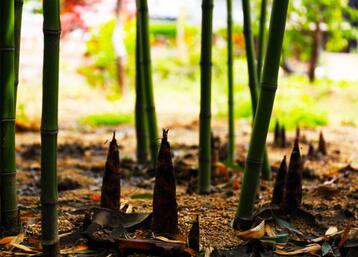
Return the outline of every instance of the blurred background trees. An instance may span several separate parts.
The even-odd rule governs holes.
[[[353,72],[357,51],[357,0],[320,0],[316,1],[300,0],[291,0],[280,72],[285,72],[286,76],[280,77],[285,85],[278,93],[277,104],[274,110],[274,117],[280,117],[289,129],[295,127],[297,123],[310,127],[325,124],[336,118],[328,111],[328,99],[332,91],[345,98],[347,93],[351,98],[356,94],[350,92],[358,78],[357,72]],[[106,100],[121,105],[120,111],[111,107],[82,110],[76,110],[80,117],[79,121],[92,126],[133,122],[129,105],[134,107],[133,96],[135,81],[135,0],[61,0],[61,6],[63,58],[61,71],[66,73],[61,84],[69,87],[71,98],[78,94],[88,98],[88,92],[100,92]],[[194,113],[198,111],[199,100],[200,70],[198,66],[200,59],[200,11],[200,1],[149,0],[150,18],[150,37],[153,59],[153,79],[155,83],[159,112],[169,111],[170,107],[163,102],[171,97],[179,103],[186,103],[190,100],[190,105],[180,104],[180,111]],[[226,0],[215,0],[213,42],[213,116],[222,117],[226,115],[226,103],[227,89],[223,85],[227,85],[226,8]],[[243,32],[241,0],[233,0],[233,11],[234,99],[240,99],[234,107],[235,118],[250,118],[252,112],[247,86],[247,73],[245,61],[245,46]],[[26,0],[24,7],[23,49],[33,52],[37,51],[36,33],[42,33],[34,29],[41,25],[41,0]],[[20,79],[33,86],[37,83],[39,65],[25,53],[22,65],[32,66],[32,70],[26,68]],[[251,2],[252,8],[252,22],[255,46],[258,47],[259,22],[261,1],[256,0]],[[27,117],[39,112],[22,99],[18,104],[18,114],[26,123],[33,122]],[[308,94],[302,87],[308,86],[308,76],[316,81],[315,93]],[[354,123],[345,110],[339,118],[340,122]],[[268,20],[273,1],[268,0]],[[126,90],[122,90],[120,85],[125,85]],[[345,91],[337,90],[342,87],[346,87]],[[312,108],[303,108],[308,105]]]

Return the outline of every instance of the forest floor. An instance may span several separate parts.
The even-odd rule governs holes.
[[[195,121],[184,124],[167,122],[166,127],[170,128],[169,137],[174,157],[173,161],[177,178],[177,195],[180,235],[176,240],[185,242],[195,216],[199,214],[200,226],[200,242],[203,256],[259,256],[273,256],[273,250],[284,255],[296,255],[293,249],[308,254],[336,256],[338,252],[345,256],[357,256],[358,246],[358,131],[353,127],[327,127],[316,129],[301,129],[300,145],[302,156],[306,155],[309,142],[317,147],[319,131],[323,131],[327,144],[328,156],[321,155],[311,160],[305,158],[303,178],[303,214],[290,219],[287,225],[267,219],[265,228],[266,240],[270,235],[271,242],[243,240],[238,231],[233,230],[230,224],[235,214],[240,192],[240,185],[243,174],[242,167],[247,151],[250,132],[250,125],[246,122],[237,123],[238,131],[236,137],[237,149],[236,162],[239,166],[230,171],[222,162],[213,184],[213,194],[201,195],[192,192],[192,185],[197,173],[197,141],[198,123]],[[81,233],[73,233],[82,229],[86,214],[92,207],[99,206],[102,179],[108,146],[114,129],[120,147],[122,180],[121,195],[121,206],[125,206],[126,213],[150,213],[152,208],[152,197],[154,181],[153,172],[144,165],[138,165],[135,161],[135,135],[132,127],[123,126],[116,128],[107,128],[80,130],[62,130],[59,135],[58,175],[59,189],[59,232],[61,240],[61,255],[66,256],[116,256],[116,252],[104,245],[94,249]],[[20,236],[0,239],[0,256],[27,256],[36,255],[40,250],[40,230],[41,226],[39,197],[40,161],[40,138],[38,132],[17,133],[17,181],[22,228]],[[279,164],[285,154],[289,157],[295,136],[293,131],[287,133],[287,147],[279,148],[272,145],[272,133],[268,138],[268,150],[275,177]],[[270,203],[273,186],[272,182],[262,181],[257,203],[258,209],[262,208]],[[225,123],[217,119],[214,123],[214,133],[221,137],[221,143],[225,144]],[[277,241],[273,243],[280,236],[286,237],[285,249]],[[143,233],[137,231],[130,236],[141,238]],[[326,234],[324,238],[313,240]]]

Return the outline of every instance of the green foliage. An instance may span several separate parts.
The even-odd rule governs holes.
[[[151,22],[150,27],[150,31],[151,33],[155,38],[160,36],[165,37],[171,39],[175,39],[177,32],[177,26],[175,22]]]
[[[325,42],[324,48],[330,51],[340,51],[346,47],[348,42],[348,39],[357,38],[357,29],[351,27],[350,23],[345,19],[345,15],[350,15],[352,21],[357,21],[357,11],[349,8],[346,0],[295,0],[291,2],[289,10],[289,16],[284,49],[285,56],[293,56],[301,60],[306,61],[311,53],[312,35],[318,23],[321,29],[327,36]]]
[[[116,58],[112,38],[116,23],[115,19],[112,19],[98,27],[94,28],[90,31],[90,36],[86,44],[86,56],[88,59],[88,63],[78,69],[79,73],[85,76],[89,85],[103,87],[117,90],[116,71]],[[134,76],[135,50],[133,42],[135,42],[135,20],[131,20],[123,24],[124,28],[124,42],[127,53],[126,68],[126,72],[128,80],[128,85],[134,85]],[[152,44],[161,37],[166,39],[167,46],[171,47],[175,47],[175,39],[177,31],[177,24],[172,22],[154,22],[150,24],[150,33]],[[185,44],[189,47],[197,42],[195,39],[198,35],[198,28],[193,26],[185,26]],[[173,65],[164,62],[160,62],[158,67],[153,65],[153,71],[161,73],[161,77],[166,77]],[[189,60],[192,63],[199,59],[199,52],[190,52]],[[182,59],[175,58],[171,59],[166,56],[168,61],[172,60],[175,66],[184,64]],[[183,69],[184,73],[191,76],[191,69]]]
[[[112,37],[115,25],[115,20],[113,19],[108,22],[97,28],[95,28],[90,32],[91,36],[86,45],[86,55],[88,58],[89,63],[85,66],[79,68],[78,70],[81,74],[85,76],[89,84],[93,86],[105,86],[107,87],[115,82],[116,72],[116,58],[113,46],[113,42]]]
[[[83,124],[89,125],[93,127],[104,126],[113,126],[117,125],[128,124],[133,122],[133,118],[132,115],[128,114],[108,113],[105,113],[101,114],[94,114],[81,118],[80,122]]]

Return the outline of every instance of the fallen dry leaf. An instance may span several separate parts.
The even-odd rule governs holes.
[[[249,230],[243,231],[238,232],[237,235],[242,239],[258,239],[263,237],[265,233],[265,221],[263,220],[260,224],[253,228]]]
[[[186,242],[178,240],[172,240],[162,236],[158,236],[154,237],[154,239],[169,243],[184,244],[186,244]]]
[[[61,254],[72,254],[87,250],[88,250],[88,246],[86,245],[80,245],[76,246],[66,249],[61,250]]]
[[[15,248],[17,248],[25,252],[30,253],[39,253],[39,252],[27,246],[22,245],[17,243],[10,243],[12,247],[13,246]]]
[[[3,245],[8,244],[17,237],[15,236],[8,236],[10,237],[5,237],[1,239],[0,240],[0,245]]]
[[[270,237],[275,237],[276,235],[276,234],[273,229],[269,224],[266,224],[265,227],[265,234]]]
[[[325,233],[326,238],[327,237],[330,237],[336,234],[337,234],[338,230],[336,226],[330,226]]]
[[[91,195],[91,200],[95,202],[99,202],[101,198],[101,195],[96,193]]]
[[[291,251],[287,251],[278,249],[274,251],[276,254],[288,256],[296,255],[304,253],[314,254],[321,250],[321,245],[314,243],[315,244],[310,244],[303,248]]]

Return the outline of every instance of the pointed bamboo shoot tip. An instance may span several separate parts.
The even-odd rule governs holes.
[[[166,140],[167,142],[168,136],[169,129],[162,129],[162,134],[163,140]]]
[[[297,152],[301,151],[299,149],[299,141],[297,137],[294,142],[294,143],[293,151],[299,151]]]

